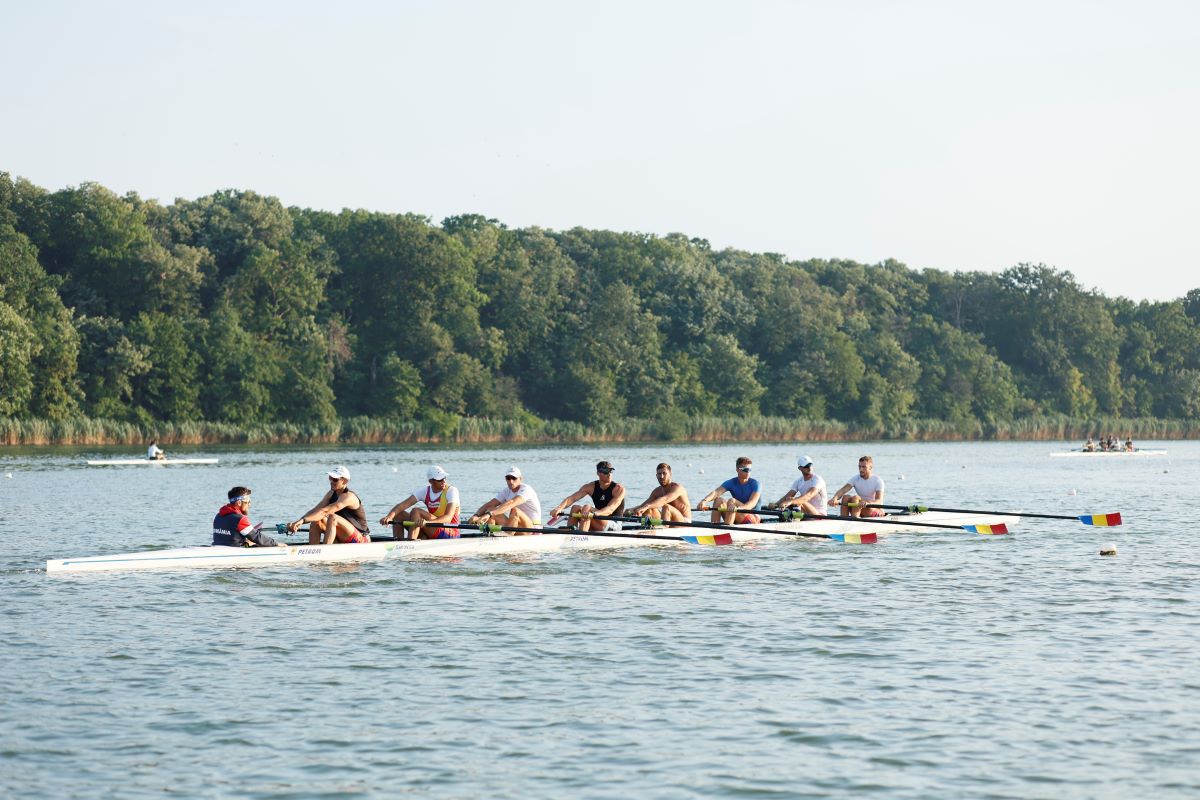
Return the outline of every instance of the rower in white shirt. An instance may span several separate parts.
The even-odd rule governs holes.
[[[802,454],[796,462],[801,475],[792,485],[788,492],[770,507],[784,509],[791,507],[796,507],[806,514],[823,516],[828,513],[827,498],[827,488],[824,479],[814,472],[812,458]]]
[[[541,527],[541,510],[540,501],[534,489],[523,482],[522,471],[514,464],[505,473],[506,486],[496,496],[485,503],[468,521],[473,524],[486,523],[494,523],[510,527]],[[513,532],[518,536],[524,533]]]

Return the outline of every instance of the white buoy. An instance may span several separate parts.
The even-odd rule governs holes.
[[[901,474],[900,476],[899,474],[899,480],[901,480],[901,481],[905,480],[905,475]]]
[[[1076,496],[1077,494],[1077,490],[1073,488],[1068,490],[1067,495],[1070,496]]]
[[[1101,546],[1100,553],[1101,556],[1115,556],[1117,553],[1117,548],[1114,542],[1107,542]]]
[[[12,479],[13,475],[11,472],[5,474],[5,478],[8,479]]]
[[[704,474],[705,472],[705,471],[702,467],[699,471],[699,474]]]
[[[392,469],[393,473],[399,472],[397,467],[393,467]]]

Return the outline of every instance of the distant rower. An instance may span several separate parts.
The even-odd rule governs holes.
[[[147,451],[147,459],[152,460],[161,460],[165,458],[165,454],[163,450],[158,447],[156,440],[152,440],[149,444]]]

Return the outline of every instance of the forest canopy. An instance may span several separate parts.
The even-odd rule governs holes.
[[[468,214],[434,222],[420,215],[293,208],[251,191],[229,191],[164,205],[90,184],[51,192],[0,172],[0,417],[54,419],[81,416],[138,422],[323,423],[354,416],[440,422],[466,417],[607,424],[618,420],[772,415],[876,426],[910,418],[993,423],[1046,415],[1200,418],[1200,289],[1170,302],[1135,302],[1085,289],[1070,273],[1040,264],[1019,264],[998,274],[911,269],[894,261],[788,260],[776,254],[712,249],[704,239],[594,230],[511,229],[493,219]]]

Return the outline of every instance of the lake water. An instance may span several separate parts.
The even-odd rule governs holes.
[[[126,454],[97,448],[0,449],[0,588],[5,602],[0,624],[0,793],[7,797],[120,796],[294,797],[395,796],[474,798],[591,797],[1171,798],[1200,796],[1200,560],[1196,548],[1200,443],[1169,441],[1165,458],[1099,460],[1049,458],[1074,443],[862,444],[421,449],[386,448],[191,448],[186,454],[220,457],[219,466],[88,468],[84,458]],[[787,489],[802,450],[834,489],[853,473],[858,455],[872,453],[891,502],[1068,514],[1123,512],[1126,525],[1105,530],[1067,521],[1025,520],[1013,536],[987,537],[952,532],[890,537],[876,546],[805,540],[732,547],[655,547],[543,556],[48,577],[45,559],[207,542],[213,513],[233,484],[253,487],[255,521],[294,520],[326,490],[325,470],[345,463],[373,521],[422,482],[427,464],[442,463],[471,511],[502,486],[508,464],[519,464],[547,508],[590,478],[595,461],[608,457],[635,500],[650,492],[655,462],[669,460],[695,499],[732,474],[735,456],[749,454],[771,500]],[[1116,558],[1097,555],[1107,540],[1120,548]]]

